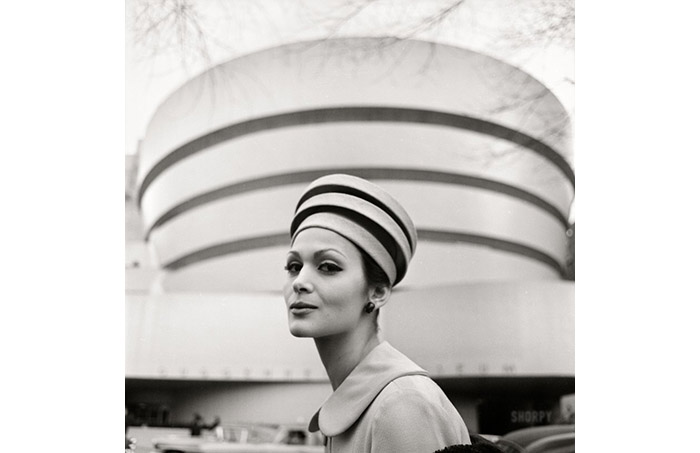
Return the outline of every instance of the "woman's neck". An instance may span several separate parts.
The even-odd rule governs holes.
[[[318,338],[315,338],[315,342],[319,355],[329,377],[333,390],[336,390],[350,373],[369,352],[381,342],[375,329],[368,332],[363,332],[361,328],[357,330],[338,335]]]

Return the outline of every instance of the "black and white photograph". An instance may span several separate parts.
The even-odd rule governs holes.
[[[125,443],[127,451],[146,453],[243,452],[573,452],[575,443],[575,268],[574,63],[575,11],[573,0],[449,0],[408,2],[392,0],[281,1],[127,0],[126,9]]]
[[[697,112],[696,15],[689,4],[544,0],[134,0],[109,2],[39,0],[6,4],[2,18],[3,206],[2,445],[10,452],[111,450],[124,441],[126,453],[281,452],[566,452],[693,451],[698,406],[696,286],[700,238],[695,234],[698,187]]]

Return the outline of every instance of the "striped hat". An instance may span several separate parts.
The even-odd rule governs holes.
[[[297,205],[290,229],[292,244],[300,232],[309,228],[316,227],[334,231],[352,242],[371,257],[387,275],[392,286],[400,282],[406,274],[408,265],[415,251],[417,238],[416,230],[411,219],[403,207],[388,193],[380,187],[361,178],[343,174],[333,174],[316,179],[306,188]]]

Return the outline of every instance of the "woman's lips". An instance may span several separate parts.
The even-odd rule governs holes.
[[[295,315],[305,315],[311,312],[315,309],[317,309],[317,307],[313,305],[303,302],[294,302],[290,307],[290,311]]]
[[[307,309],[305,308],[313,309],[317,308],[316,306],[303,302],[299,301],[292,304],[291,303],[290,309]]]

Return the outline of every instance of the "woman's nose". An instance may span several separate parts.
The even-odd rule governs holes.
[[[302,269],[299,273],[294,280],[293,284],[293,288],[296,293],[302,293],[306,292],[307,293],[313,291],[313,286],[309,280],[307,275]]]

